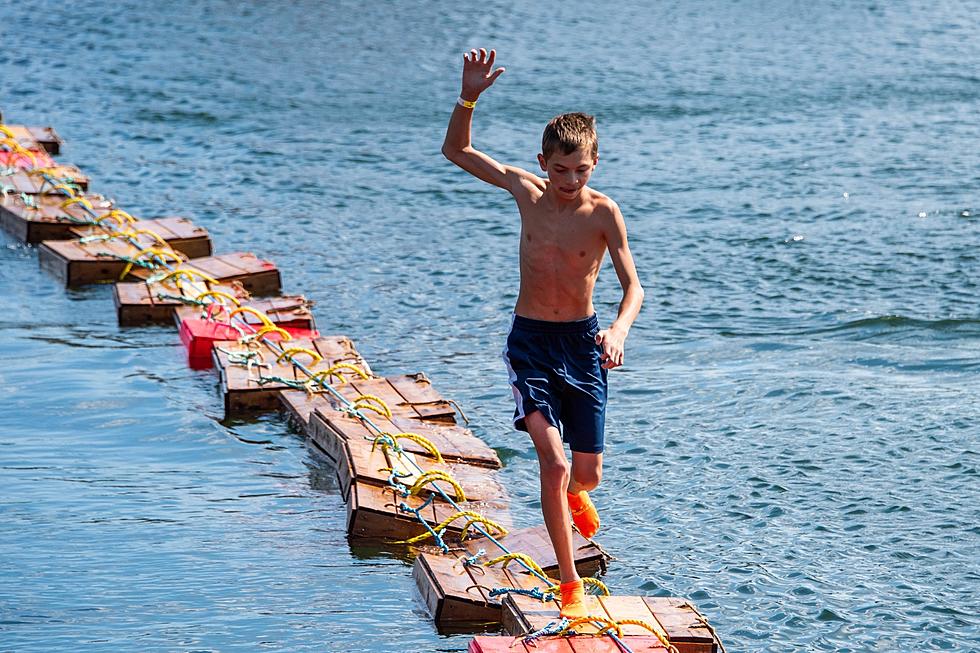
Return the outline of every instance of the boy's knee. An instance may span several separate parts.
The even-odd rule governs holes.
[[[540,470],[542,482],[546,487],[557,488],[563,488],[567,485],[570,474],[570,470],[569,463],[564,459],[558,457],[540,460]]]
[[[571,473],[574,482],[578,489],[588,491],[595,489],[600,484],[601,480],[602,472],[600,467],[577,468],[573,466]]]

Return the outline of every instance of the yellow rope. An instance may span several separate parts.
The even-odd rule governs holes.
[[[222,291],[214,290],[208,290],[197,295],[194,299],[199,302],[207,297],[220,298],[226,299],[236,306],[240,306],[240,302],[238,299],[231,295]]]
[[[393,416],[390,409],[383,400],[376,396],[368,394],[362,394],[355,399],[351,407],[352,410],[361,409],[367,409],[377,413],[389,419]]]
[[[124,279],[130,272],[135,264],[148,256],[156,256],[165,262],[170,261],[179,264],[183,262],[183,260],[178,253],[171,249],[146,248],[140,251],[124,268],[119,278]],[[178,269],[165,277],[161,282],[162,283],[181,270]]]
[[[594,587],[598,589],[602,596],[609,596],[610,592],[607,586],[601,581],[595,578],[590,577],[586,577],[581,579],[584,585]]]
[[[170,272],[159,280],[158,283],[164,284],[173,279],[179,289],[181,288],[179,278],[184,278],[193,283],[195,277],[214,284],[220,283],[211,277],[196,270],[184,268],[179,268]]]
[[[73,187],[63,183],[52,186],[52,191],[63,190],[71,197],[74,198],[78,193],[77,189]]]
[[[472,511],[458,511],[435,526],[432,531],[441,535],[444,530],[454,521],[462,517],[483,517],[477,513]],[[423,540],[432,537],[432,532],[427,532],[409,539],[393,542],[396,544],[412,544]]]
[[[400,439],[407,439],[415,442],[425,449],[430,453],[431,457],[435,458],[437,463],[445,463],[444,459],[437,447],[427,438],[419,434],[408,432],[404,432],[396,434],[392,434],[384,431],[379,437],[375,439],[375,444],[379,443],[384,444],[384,438],[390,438],[396,442]]]
[[[11,139],[15,139],[16,137],[15,133],[4,124],[0,124],[0,132],[6,136]]]
[[[60,203],[60,208],[65,209],[72,205],[77,203],[89,209],[94,211],[94,208],[88,199],[82,196],[75,196],[65,200]]]
[[[449,473],[442,470],[430,470],[421,474],[409,489],[410,494],[417,495],[427,485],[435,482],[442,481],[449,484],[453,487],[456,497],[457,502],[462,503],[466,501],[465,494],[462,487]]]
[[[500,556],[484,563],[484,566],[492,566],[500,562],[503,562],[502,568],[506,569],[507,565],[514,560],[518,560],[525,564],[526,566],[542,576],[550,579],[540,566],[532,558],[526,554],[518,552],[512,552]]]
[[[275,325],[265,325],[249,338],[256,340],[260,340],[265,334],[274,332],[280,334],[283,341],[292,341],[292,335],[287,331]]]
[[[676,647],[670,642],[668,634],[658,625],[639,619],[621,619],[615,623],[620,626],[627,625],[635,625],[644,628],[654,634],[663,645],[666,648],[673,653],[677,653]]]
[[[156,241],[156,243],[164,247],[170,247],[169,243],[161,236],[155,232],[149,229],[137,229],[130,232],[134,237],[138,235],[147,235]]]
[[[357,375],[366,380],[370,378],[363,370],[363,369],[353,364],[344,362],[339,362],[323,372],[329,376],[338,377],[342,385],[348,381],[338,370],[345,369],[351,370],[353,372]]]
[[[37,165],[37,158],[32,152],[25,148],[12,138],[8,138],[3,140],[0,144],[7,145],[12,153],[25,156],[30,159],[33,168]]]
[[[585,625],[592,625],[593,622],[606,625],[595,635],[601,635],[608,631],[614,631],[617,637],[622,637],[622,630],[616,622],[604,616],[588,615],[589,616],[580,617],[573,620],[557,633],[560,636],[564,635],[578,626]]]
[[[258,318],[262,322],[264,326],[270,326],[274,327],[275,325],[268,315],[250,306],[240,306],[229,314],[229,319],[241,313],[248,313]]]
[[[485,517],[479,516],[481,517],[473,517],[467,520],[462,529],[460,537],[461,541],[467,539],[471,527],[478,523],[482,524],[497,532],[496,533],[495,537],[503,537],[508,534],[508,530],[501,525]]]
[[[115,220],[120,226],[125,222],[131,223],[135,223],[136,219],[125,211],[118,209],[113,209],[94,220],[96,224],[101,224],[104,220],[109,219]]]
[[[296,347],[286,349],[277,357],[276,362],[277,363],[281,362],[284,358],[290,358],[297,354],[302,353],[309,355],[311,357],[313,366],[323,360],[322,358],[318,353],[307,348]]]

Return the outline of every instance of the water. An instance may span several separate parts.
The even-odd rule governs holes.
[[[600,540],[617,558],[605,580],[618,593],[674,594],[695,600],[735,651],[972,651],[980,647],[978,437],[977,189],[980,185],[980,45],[975,37],[978,3],[910,2],[732,2],[528,5],[501,1],[467,6],[408,3],[3,3],[0,7],[0,106],[10,121],[54,125],[68,141],[65,156],[92,175],[94,186],[137,215],[185,214],[209,228],[219,251],[255,250],[282,266],[286,288],[315,298],[321,330],[349,334],[378,371],[426,371],[442,391],[464,404],[478,434],[502,452],[519,523],[536,521],[536,482],[529,442],[509,428],[510,395],[498,356],[517,288],[517,217],[507,195],[465,177],[438,154],[466,48],[491,44],[508,70],[477,107],[475,143],[503,160],[532,168],[543,124],[558,111],[583,108],[599,116],[601,162],[592,182],[623,207],[648,300],[628,342],[627,367],[613,374],[606,477],[596,496],[606,526]],[[106,285],[67,292],[37,268],[36,252],[4,237],[0,258],[0,467],[0,649],[7,651],[305,651],[463,651],[469,637],[438,634],[414,597],[407,561],[390,552],[352,548],[344,536],[344,510],[328,466],[278,417],[224,423],[213,375],[188,371],[171,328],[119,329]],[[611,320],[620,295],[609,265],[596,291],[601,319]]]

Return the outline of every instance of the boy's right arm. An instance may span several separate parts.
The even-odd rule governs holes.
[[[486,154],[474,148],[471,142],[471,128],[473,108],[457,103],[450,120],[442,150],[446,158],[471,174],[484,181],[509,191],[513,192],[514,181],[522,175],[528,174],[521,169],[501,164]],[[481,93],[492,85],[505,69],[492,70],[496,51],[482,49],[478,51],[474,49],[464,55],[464,64],[460,97],[462,101],[475,103]]]

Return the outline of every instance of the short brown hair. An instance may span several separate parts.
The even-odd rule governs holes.
[[[592,156],[596,157],[598,153],[598,141],[594,116],[579,112],[572,112],[559,115],[552,119],[545,128],[542,139],[542,153],[546,160],[559,149],[563,155],[567,155],[579,149],[590,151]]]

